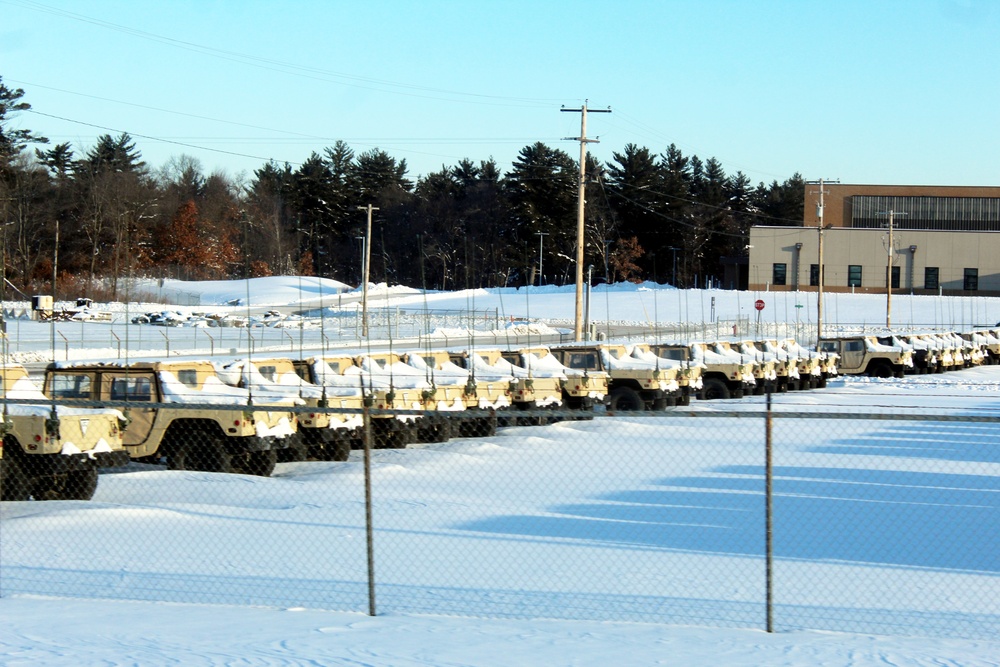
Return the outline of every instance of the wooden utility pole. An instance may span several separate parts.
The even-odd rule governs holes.
[[[372,226],[372,212],[380,209],[369,204],[366,206],[356,206],[358,210],[367,211],[367,222],[366,233],[364,239],[365,250],[364,255],[363,277],[362,280],[363,285],[362,306],[362,337],[368,338],[368,322],[367,301],[370,266],[370,245]]]
[[[583,301],[584,224],[585,212],[586,158],[587,151],[585,146],[589,143],[597,143],[598,139],[587,139],[586,134],[586,126],[588,110],[586,99],[581,108],[573,109],[561,108],[562,112],[576,112],[581,113],[581,132],[579,138],[566,138],[570,140],[576,140],[580,142],[580,175],[578,197],[576,268],[575,315],[574,340],[578,342],[582,341]],[[611,108],[600,110],[591,110],[595,113],[611,113]]]
[[[895,257],[894,240],[893,236],[894,228],[894,217],[897,215],[906,215],[906,213],[889,210],[889,211],[875,213],[879,216],[887,216],[888,224],[887,258],[886,275],[886,328],[891,329],[892,268]]]
[[[817,303],[817,349],[819,344],[819,340],[823,334],[823,302],[824,268],[823,241],[824,224],[823,220],[824,214],[824,195],[829,193],[824,190],[824,183],[839,183],[839,180],[833,180],[827,181],[820,178],[818,182],[819,188],[818,192],[819,198],[817,209],[818,249]]]

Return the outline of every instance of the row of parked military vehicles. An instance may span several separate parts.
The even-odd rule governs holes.
[[[299,359],[258,356],[227,361],[183,360],[120,362],[65,362],[48,365],[40,390],[20,365],[2,366],[3,405],[0,492],[3,500],[90,499],[96,489],[99,469],[124,466],[131,461],[164,464],[171,469],[269,476],[278,461],[346,460],[352,449],[364,447],[364,417],[371,419],[372,447],[401,447],[414,442],[439,442],[454,437],[490,436],[500,427],[590,416],[597,405],[612,413],[661,409],[689,405],[692,399],[707,400],[820,388],[838,374],[865,374],[884,378],[947,371],[1000,360],[1000,331],[986,330],[963,334],[865,335],[822,338],[814,350],[790,340],[735,340],[706,343],[573,344],[517,349],[424,350],[401,353],[329,354]]]

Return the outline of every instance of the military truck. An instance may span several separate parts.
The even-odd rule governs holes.
[[[919,334],[908,334],[891,337],[901,343],[900,347],[909,347],[912,351],[912,357],[913,365],[910,372],[921,374],[940,373],[942,363],[938,345]],[[887,343],[883,338],[879,338],[880,342]]]
[[[963,338],[980,347],[983,353],[983,364],[988,365],[994,365],[1000,362],[1000,337],[996,330],[984,329],[980,329],[961,334]]]
[[[632,356],[649,361],[655,357],[670,362],[675,362],[680,365],[677,376],[677,380],[680,392],[676,400],[677,406],[688,406],[693,396],[700,395],[703,389],[705,365],[692,360],[691,348],[684,346],[677,346],[641,343],[633,345]]]
[[[944,335],[948,340],[952,341],[961,352],[964,363],[963,367],[966,368],[982,365],[986,356],[982,347],[974,342],[969,338],[957,332],[950,332]]]
[[[358,386],[335,387],[315,384],[302,377],[292,359],[277,357],[254,357],[215,365],[219,377],[228,384],[250,389],[253,396],[267,395],[279,397],[308,407],[337,409],[336,413],[323,410],[298,411],[298,432],[290,446],[278,452],[279,461],[291,461],[312,459],[332,461],[347,461],[352,448],[358,446],[363,436],[362,426],[363,393]]]
[[[913,365],[912,350],[905,350],[898,346],[879,343],[875,336],[858,335],[854,336],[826,337],[819,339],[819,350],[839,355],[839,372],[843,374],[864,374],[879,378],[903,377],[904,373]]]
[[[0,426],[0,499],[5,501],[36,500],[90,500],[98,486],[98,469],[125,466],[130,460],[123,443],[124,415],[117,409],[87,409],[53,405],[29,378],[26,370],[20,365],[5,364],[0,369],[0,394],[3,402]]]
[[[536,347],[517,349],[521,366],[533,371],[538,375],[554,377],[558,378],[562,393],[563,404],[567,409],[590,411],[596,405],[603,404],[609,392],[609,376],[606,372],[572,368],[564,364],[546,347]]]
[[[754,379],[753,387],[745,389],[745,393],[751,393],[757,395],[762,395],[768,391],[775,391],[777,387],[777,381],[776,360],[773,355],[766,355],[757,351],[754,346],[750,351],[741,342],[717,341],[711,344],[712,351],[722,356],[737,360],[741,363],[747,363],[751,365],[751,372]]]
[[[372,446],[378,448],[403,448],[417,440],[417,421],[420,416],[410,412],[411,408],[413,389],[395,387],[393,375],[384,373],[380,365],[372,360],[347,354],[337,354],[294,360],[296,371],[303,379],[314,384],[335,389],[356,388],[362,392],[362,405],[372,410],[371,418],[372,432]],[[357,441],[352,446],[359,447],[363,441]],[[405,410],[409,412],[393,413],[394,410]]]
[[[663,410],[670,405],[675,405],[681,393],[677,378],[681,367],[679,363],[657,358],[651,360],[633,357],[630,348],[624,345],[614,344],[580,345],[568,344],[550,348],[551,352],[564,366],[590,372],[602,372],[608,375],[608,393],[605,405],[609,411]]]
[[[506,382],[508,386],[508,395],[513,409],[523,411],[536,411],[544,409],[557,408],[562,405],[562,391],[557,378],[541,374],[520,365],[520,355],[516,352],[502,350],[498,348],[473,348],[468,350],[454,351],[450,352],[450,359],[454,364],[475,374],[475,378],[495,382]],[[538,425],[547,423],[552,420],[546,415],[519,416],[512,413],[499,419],[502,425]]]
[[[404,363],[400,355],[391,352],[373,353],[359,357],[358,364],[369,372],[388,377],[395,393],[393,404],[394,408],[423,412],[413,422],[416,427],[415,438],[416,442],[446,442],[452,435],[452,426],[458,424],[460,420],[449,414],[466,410],[464,386],[456,383],[437,382],[434,374],[428,369],[421,370],[410,364]]]
[[[825,387],[828,379],[837,375],[837,355],[804,347],[793,338],[787,338],[773,342],[777,349],[783,350],[796,360],[799,378],[798,388],[804,390]]]
[[[703,342],[688,343],[662,343],[652,346],[659,356],[687,354],[692,363],[703,366],[703,388],[697,396],[700,400],[742,398],[745,394],[753,392],[756,382],[753,373],[753,363],[742,360],[738,353],[721,354],[715,350],[713,345]]]
[[[459,426],[458,435],[465,437],[483,437],[495,435],[498,425],[497,413],[505,411],[511,406],[510,386],[507,379],[495,379],[481,374],[477,375],[474,369],[466,369],[453,362],[451,353],[443,350],[406,351],[401,357],[404,362],[429,379],[431,385],[460,389],[464,408],[460,416],[456,415]]]
[[[764,389],[780,393],[800,389],[800,376],[796,357],[770,341],[761,341],[745,340],[738,343],[740,352],[758,361],[772,365],[774,375],[773,380],[765,380]],[[760,379],[756,377],[759,386]]]
[[[129,423],[124,435],[124,447],[132,459],[156,463],[164,459],[169,469],[246,474],[269,476],[275,467],[278,450],[291,446],[297,429],[297,418],[286,399],[253,394],[246,389],[229,386],[220,380],[210,361],[147,361],[128,364],[59,362],[48,366],[45,372],[44,393],[50,398],[65,402],[94,401],[121,402]]]

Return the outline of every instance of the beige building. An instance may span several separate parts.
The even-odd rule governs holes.
[[[1000,187],[871,186],[824,184],[823,237],[824,291],[885,293],[889,279],[894,292],[920,294],[1000,295]],[[789,227],[751,227],[748,282],[750,290],[817,290],[819,271],[819,184],[806,185],[804,225]]]

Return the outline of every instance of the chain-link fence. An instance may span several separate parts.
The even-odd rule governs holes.
[[[928,416],[921,411],[893,410],[891,415],[769,409],[759,404],[714,413],[697,407],[657,413],[589,414],[557,410],[433,414],[372,412],[369,420],[332,408],[297,408],[299,424],[324,414],[341,421],[336,435],[290,436],[266,454],[241,451],[193,422],[171,434],[176,448],[103,470],[91,501],[0,503],[0,593],[278,606],[495,617],[619,620],[787,630],[800,629],[993,638],[1000,632],[1000,418]],[[25,470],[30,464],[31,452],[23,447],[12,457]],[[7,437],[3,462],[9,463],[16,443]],[[184,405],[175,410],[203,410],[210,406]]]

